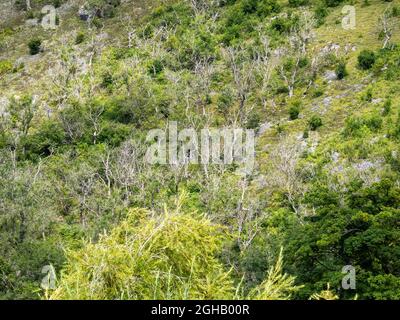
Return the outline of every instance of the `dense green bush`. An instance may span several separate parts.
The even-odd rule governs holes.
[[[301,103],[298,101],[296,101],[290,106],[289,111],[289,118],[290,120],[294,120],[298,119],[299,113],[300,115],[300,111]]]
[[[389,48],[379,50],[376,56],[375,62],[373,66],[374,73],[377,75],[381,75],[387,80],[396,80],[400,78],[400,63],[399,59],[400,47],[397,45],[392,48],[388,49]]]
[[[263,17],[270,15],[272,13],[278,13],[281,7],[276,0],[242,0],[242,10],[244,14],[251,14],[256,13],[258,16]]]
[[[317,26],[320,26],[324,24],[325,23],[325,19],[328,15],[328,11],[325,5],[318,5],[314,10],[314,16],[317,21]]]
[[[376,132],[382,128],[383,121],[380,115],[374,113],[373,115],[361,117],[351,117],[346,120],[345,129],[344,127],[343,133],[345,137],[351,137],[349,136],[356,137],[354,136],[362,137],[365,132],[366,131],[362,129],[367,129],[373,132]]]
[[[15,0],[14,2],[14,6],[19,10],[24,10],[28,9],[26,7],[26,0]]]
[[[85,34],[82,32],[78,32],[78,33],[75,38],[75,44],[78,44],[76,45],[83,43],[85,39]]]
[[[274,19],[271,24],[271,29],[276,31],[280,34],[282,34],[289,31],[292,26],[292,24],[290,20],[283,18],[279,17],[275,19]]]
[[[2,60],[1,62],[0,60],[0,75],[3,75],[8,73],[12,71],[13,69],[12,63],[10,61],[6,60]]]
[[[342,3],[344,1],[342,0],[324,0],[325,4],[329,7],[335,7]]]
[[[346,63],[342,61],[340,61],[337,66],[335,72],[337,76],[338,79],[340,80],[346,77],[348,74],[346,67]]]
[[[400,282],[399,266],[400,256],[396,248],[399,237],[399,212],[396,208],[399,204],[398,196],[400,191],[390,178],[384,179],[369,186],[357,179],[346,184],[346,191],[340,196],[321,181],[315,184],[305,197],[306,202],[310,204],[316,211],[315,216],[299,228],[292,229],[290,234],[295,234],[293,241],[286,253],[289,268],[299,270],[302,275],[301,280],[306,286],[300,293],[300,298],[305,298],[324,287],[327,282],[338,283],[343,276],[341,272],[343,266],[351,264],[356,270],[357,291],[347,290],[339,290],[341,298],[353,298],[356,293],[360,299],[397,299]],[[328,252],[335,252],[335,254],[325,254]]]
[[[376,59],[375,53],[373,51],[369,50],[362,50],[358,56],[358,65],[360,69],[366,70],[370,69],[374,64]]]
[[[290,6],[293,7],[297,7],[304,6],[309,4],[309,0],[290,0],[288,1]]]
[[[60,123],[54,121],[46,121],[38,127],[39,130],[32,134],[27,137],[24,142],[24,146],[27,158],[29,159],[36,160],[41,157],[45,157],[50,155],[55,152],[57,148],[65,143],[65,133]]]
[[[275,0],[242,0],[234,3],[229,7],[228,7],[224,16],[224,22],[221,28],[220,32],[222,35],[224,43],[229,44],[235,43],[236,40],[243,36],[245,37],[252,34],[254,30],[254,26],[268,16],[274,13],[279,13],[281,10],[281,5]]]
[[[392,106],[392,101],[391,99],[387,99],[384,103],[382,113],[383,116],[388,116],[386,115],[390,114]]]
[[[41,47],[42,41],[39,39],[33,39],[28,42],[29,53],[32,55],[35,55],[39,53],[41,51]]]
[[[318,128],[322,126],[322,120],[319,116],[313,115],[309,121],[308,123],[309,125],[310,130],[314,131],[318,129]]]

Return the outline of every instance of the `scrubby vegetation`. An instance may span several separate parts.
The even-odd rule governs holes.
[[[397,3],[374,0],[367,6],[355,2],[358,22],[354,31],[340,27],[342,1],[211,0],[141,1],[54,1],[60,21],[56,30],[47,30],[31,21],[40,16],[44,1],[16,1],[15,6],[0,8],[10,13],[0,36],[0,299],[355,299],[400,299],[400,149],[399,44]],[[145,138],[150,129],[163,129],[176,120],[179,128],[244,128],[256,131],[256,163],[253,171],[244,173],[240,165],[151,164],[144,160],[149,143]],[[342,286],[343,266],[354,267],[356,288],[348,290]],[[44,266],[56,271],[54,286],[43,286]]]

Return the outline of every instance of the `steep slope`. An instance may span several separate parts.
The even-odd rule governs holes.
[[[131,208],[145,208],[152,211],[152,217],[142,223],[146,226],[167,207],[186,213],[201,212],[214,224],[223,225],[229,232],[214,258],[219,259],[226,271],[232,268],[232,285],[246,297],[259,290],[257,297],[267,298],[261,290],[283,247],[283,269],[296,277],[295,298],[307,298],[329,287],[339,298],[397,299],[400,287],[399,210],[400,188],[399,155],[400,121],[399,98],[399,30],[400,8],[397,0],[389,3],[378,0],[352,3],[355,13],[355,26],[351,30],[343,27],[342,1],[208,0],[186,1],[70,1],[53,1],[57,7],[56,29],[45,30],[39,22],[45,1],[32,1],[32,10],[26,10],[23,2],[1,4],[0,14],[8,18],[1,22],[0,43],[0,230],[0,250],[1,298],[38,298],[42,267],[51,263],[59,275],[67,260],[65,279],[72,279],[76,261],[99,261],[97,256],[88,256],[86,240],[100,244],[94,247],[102,253],[103,234],[126,223]],[[247,175],[239,174],[240,164],[220,165],[175,164],[155,165],[146,162],[144,156],[150,143],[145,139],[151,129],[165,129],[171,121],[178,121],[178,128],[242,128],[256,132],[256,160],[254,170]],[[357,287],[354,291],[341,287],[344,266],[355,267]],[[113,261],[110,247],[108,266],[123,271],[126,264]],[[175,266],[184,284],[189,276]],[[113,293],[109,299],[121,293],[110,284]],[[136,283],[131,283],[132,292],[136,292]]]

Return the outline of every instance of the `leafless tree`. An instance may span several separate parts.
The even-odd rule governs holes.
[[[261,97],[264,109],[267,110],[268,98],[268,91],[270,86],[270,82],[272,74],[278,62],[275,55],[274,56],[270,46],[270,42],[267,36],[259,31],[259,36],[261,44],[260,50],[256,52],[257,57],[256,58],[256,65],[255,70],[258,75],[261,79],[260,89],[261,93]]]
[[[98,135],[100,134],[102,130],[101,121],[101,115],[102,115],[104,111],[104,107],[96,105],[97,106],[90,105],[89,108],[88,112],[87,117],[92,126],[93,130],[93,135],[92,133],[93,139],[93,143],[96,144]]]
[[[232,124],[236,124],[238,121],[240,125],[241,124],[245,123],[248,114],[250,110],[246,110],[246,103],[250,93],[255,85],[255,79],[254,75],[255,73],[256,61],[246,58],[246,53],[244,49],[240,47],[239,48],[229,47],[223,50],[225,56],[232,73],[234,86],[239,105],[237,112],[233,112]]]
[[[381,16],[379,20],[381,29],[381,34],[383,43],[382,46],[383,49],[387,48],[390,43],[394,30],[395,26],[395,22],[391,14],[391,7],[390,5],[386,7],[386,8]]]
[[[315,24],[315,20],[312,14],[307,11],[303,11],[300,16],[300,20],[297,26],[292,29],[288,37],[289,43],[288,47],[282,50],[283,55],[288,57],[283,64],[280,65],[279,69],[279,73],[288,89],[289,97],[293,97],[296,83],[300,73],[300,63],[302,59],[306,57],[307,51],[307,46],[314,37],[314,32],[313,28]]]
[[[207,10],[209,9],[212,4],[212,1],[208,0],[188,0],[196,16],[201,14]]]
[[[300,214],[301,205],[298,201],[299,196],[303,196],[306,190],[306,188],[302,181],[301,171],[299,170],[298,165],[301,155],[304,150],[304,148],[296,138],[292,137],[284,137],[277,146],[271,153],[270,158],[271,164],[270,171],[267,178],[267,183],[273,188],[283,191],[290,205],[296,214]]]

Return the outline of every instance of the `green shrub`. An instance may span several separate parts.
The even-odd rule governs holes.
[[[101,20],[102,19],[97,18],[99,17],[94,17],[92,20],[92,22],[93,26],[97,28],[98,29],[102,28],[104,25]]]
[[[369,0],[363,0],[362,7],[366,7],[371,5],[370,4]]]
[[[293,7],[297,7],[304,6],[309,4],[309,0],[290,0],[288,1],[289,5],[289,6]]]
[[[257,14],[260,17],[264,17],[269,15],[272,13],[276,13],[280,12],[281,8],[280,4],[275,0],[265,0],[261,1],[258,1]]]
[[[362,96],[361,99],[362,101],[371,102],[373,98],[373,94],[372,89],[373,88],[369,87]]]
[[[374,114],[363,119],[365,124],[371,131],[376,132],[383,127],[382,126],[383,121],[380,115],[376,114]]]
[[[337,66],[335,71],[338,79],[340,80],[346,77],[348,74],[347,69],[346,71],[346,66],[345,62],[341,61],[340,61]]]
[[[249,129],[255,129],[259,127],[261,119],[259,114],[255,112],[252,112],[249,116],[246,123],[246,128]]]
[[[362,50],[358,56],[358,65],[360,69],[366,70],[370,69],[374,64],[376,59],[375,53],[373,51],[369,50]]]
[[[148,73],[151,75],[156,75],[162,72],[164,68],[164,65],[162,61],[158,59],[154,59],[156,60],[151,61],[147,69],[148,69]]]
[[[391,13],[392,17],[398,17],[400,14],[400,8],[397,6],[393,6],[392,11]]]
[[[247,15],[252,14],[256,14],[261,17],[265,17],[273,12],[277,12],[280,10],[280,6],[277,2],[276,0],[244,0],[241,4],[241,11],[245,14]]]
[[[107,88],[107,89],[111,90],[114,83],[114,79],[112,74],[109,72],[107,72],[103,74],[102,79],[101,85],[103,88]]]
[[[42,43],[40,39],[33,39],[29,41],[28,45],[30,54],[33,55],[35,55],[39,53],[41,49],[41,45]]]
[[[310,65],[310,60],[306,57],[304,57],[299,60],[299,64],[298,64],[300,68],[304,68]]]
[[[290,120],[294,120],[298,119],[298,117],[300,113],[300,103],[301,102],[297,101],[290,106],[289,111],[289,118]]]
[[[290,20],[289,22],[288,19],[284,19],[284,18],[279,17],[275,19],[274,19],[271,24],[271,29],[276,31],[281,34],[282,34],[289,31],[291,26]]]
[[[375,62],[373,66],[373,72],[377,75],[382,75],[386,80],[393,81],[400,79],[400,62],[399,58],[400,50],[400,46],[396,45],[388,49],[389,48],[379,50],[377,53]]]
[[[325,23],[325,19],[328,15],[328,11],[326,7],[324,5],[320,5],[316,7],[314,11],[314,16],[317,21],[317,26],[320,26],[324,24]]]
[[[61,0],[52,0],[52,3],[55,8],[59,8],[61,5],[63,1]]]
[[[40,20],[41,13],[37,13],[32,10],[29,10],[26,15],[27,20],[28,19],[32,19],[37,18]]]
[[[54,121],[47,121],[42,124],[34,134],[28,136],[24,143],[24,147],[26,150],[26,157],[29,159],[33,159],[48,156],[53,153],[54,150],[65,143],[65,133],[61,125]]]
[[[26,7],[26,1],[24,0],[15,0],[14,2],[14,6],[15,6],[17,10],[24,10],[28,9]]]
[[[85,34],[83,32],[79,32],[76,36],[75,40],[75,44],[78,44],[76,45],[83,43],[85,39]]]
[[[224,114],[228,113],[230,108],[233,104],[234,100],[234,96],[233,92],[230,91],[226,89],[222,91],[218,97],[217,102],[218,111],[223,114]]]
[[[322,88],[315,88],[311,90],[311,94],[313,98],[317,98],[323,96],[324,92]]]
[[[346,137],[350,137],[358,135],[358,134],[360,130],[363,125],[363,121],[360,118],[356,117],[348,117],[350,118],[346,119],[345,126],[343,131],[343,135]]]
[[[391,111],[392,101],[391,99],[387,99],[384,104],[383,107],[382,115],[384,116],[388,115]]]
[[[346,120],[345,127],[342,134],[346,137],[354,137],[359,136],[361,137],[364,133],[369,131],[376,132],[382,128],[383,119],[377,114],[372,115],[363,117],[351,117]]]
[[[256,12],[257,10],[257,4],[258,0],[243,0],[242,3],[242,9],[245,14],[251,14]]]
[[[8,73],[12,71],[13,69],[13,67],[10,61],[6,60],[2,60],[1,62],[0,60],[0,75],[3,75]]]
[[[321,127],[323,123],[322,124],[322,119],[318,116],[317,115],[313,115],[309,121],[309,127],[311,131],[315,131],[316,130],[320,127]]]
[[[342,3],[344,1],[342,0],[324,0],[325,4],[329,7],[335,7]]]

